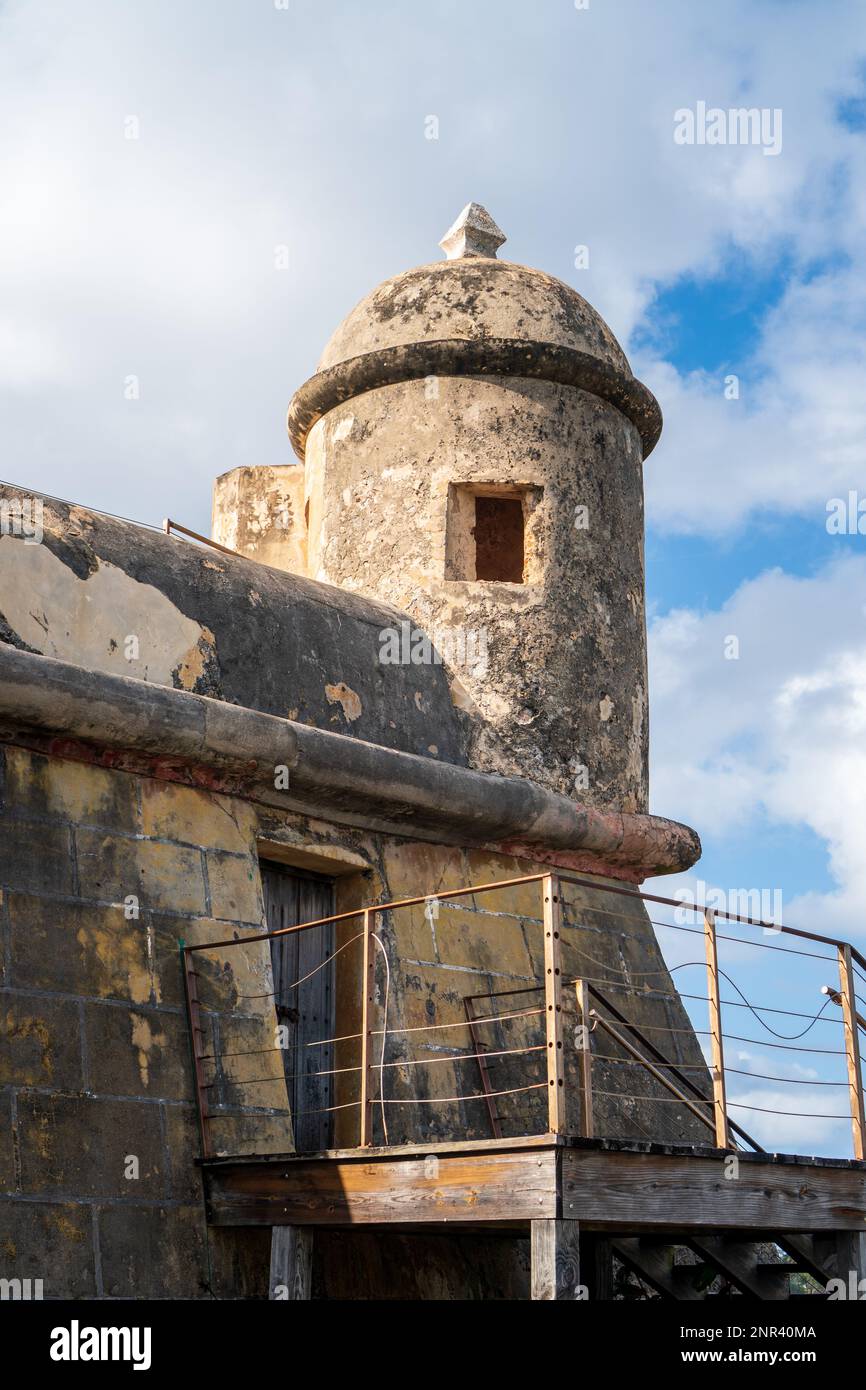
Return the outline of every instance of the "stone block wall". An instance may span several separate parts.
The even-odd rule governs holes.
[[[261,1296],[267,1287],[267,1233],[207,1232],[196,1160],[199,1150],[178,940],[219,939],[261,924],[260,884],[250,857],[250,815],[186,788],[7,747],[0,754],[3,778],[0,838],[0,1277],[42,1278],[45,1298]],[[288,1121],[262,1118],[266,1146],[292,1147]],[[270,966],[260,947],[241,954],[249,973],[265,980]],[[226,990],[211,995],[211,1022],[236,1013]],[[270,1017],[247,1013],[248,1026],[272,1038]],[[285,1109],[285,1084],[279,1077],[269,1100]]]
[[[376,835],[171,782],[6,743],[0,756],[0,1277],[42,1279],[46,1298],[235,1298],[267,1296],[269,1232],[207,1228],[196,1159],[200,1151],[178,944],[239,939],[263,926],[260,855],[334,871],[337,912],[404,897],[426,896],[431,903],[382,913],[376,987],[379,1008],[388,1002],[385,1095],[398,1103],[387,1109],[390,1142],[490,1137],[490,1120],[484,1101],[447,1099],[480,1091],[477,1064],[456,1055],[475,1051],[466,1023],[464,996],[490,995],[477,1012],[516,1011],[542,999],[542,885],[531,884],[439,902],[442,891],[544,871],[544,866],[512,855]],[[273,1048],[275,1020],[268,946],[258,943],[210,950],[195,956],[208,1052],[226,1054],[214,1088],[210,1137],[217,1153],[286,1152],[294,1148],[281,1056]],[[568,886],[563,913],[563,972],[603,980],[611,998],[677,1060],[699,1064],[702,1058],[640,902]],[[598,1059],[597,1132],[660,1139],[704,1139],[704,1132],[635,1070]],[[491,1084],[517,1094],[496,1100],[505,1135],[546,1129],[546,1089],[516,1090],[544,1079],[544,1052],[490,1060]],[[337,1033],[357,1031],[361,957],[355,942],[336,961]],[[540,1043],[541,1019],[533,1016],[488,1027],[480,1036],[503,1052]],[[329,1297],[347,1284],[333,1272],[355,1235],[318,1240],[316,1284]],[[357,1110],[337,1111],[336,1144],[357,1143]],[[502,1291],[523,1276],[519,1243],[494,1280]],[[381,1268],[380,1295],[389,1294],[385,1244],[377,1255],[367,1238],[362,1265]],[[448,1252],[434,1242],[427,1295]],[[336,1067],[356,1064],[357,1044],[337,1047]],[[357,1079],[346,1073],[334,1101],[352,1101]],[[338,946],[358,934],[358,919],[339,928]],[[491,1297],[489,1280],[473,1273],[471,1287]],[[474,1257],[454,1250],[455,1270]],[[453,1025],[437,1034],[420,1030],[433,1023]],[[385,1137],[377,1106],[375,1138]]]

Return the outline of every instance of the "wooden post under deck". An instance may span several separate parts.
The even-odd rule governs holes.
[[[269,1299],[273,1301],[306,1301],[311,1299],[313,1234],[312,1228],[297,1226],[276,1226],[272,1228]]]
[[[533,1300],[574,1301],[586,1297],[580,1283],[579,1222],[571,1219],[537,1219],[531,1221],[531,1296]]]

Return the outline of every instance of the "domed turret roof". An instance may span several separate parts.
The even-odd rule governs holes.
[[[588,301],[562,281],[542,271],[497,259],[473,257],[442,261],[407,270],[378,285],[345,318],[326,345],[317,369],[322,371],[359,354],[402,345],[448,339],[507,338],[555,344],[590,354],[620,372],[631,374],[627,359],[609,327]]]
[[[355,306],[332,335],[319,361],[316,375],[297,392],[289,411],[289,430],[296,452],[303,458],[307,433],[317,419],[342,401],[377,386],[428,375],[510,375],[540,378],[580,387],[610,401],[638,426],[646,457],[661,431],[661,414],[652,394],[634,377],[623,350],[599,313],[572,287],[545,272],[496,258],[496,249],[506,239],[486,210],[471,202],[440,242],[449,259],[406,270],[380,284]]]

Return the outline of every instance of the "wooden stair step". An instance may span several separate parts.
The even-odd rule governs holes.
[[[756,1243],[725,1236],[690,1236],[687,1243],[696,1254],[710,1263],[743,1294],[765,1301],[781,1301],[789,1297],[791,1266],[786,1264],[772,1264],[760,1261],[760,1247]]]

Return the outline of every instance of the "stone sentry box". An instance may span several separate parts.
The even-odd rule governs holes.
[[[308,507],[307,564],[311,577],[397,603],[429,634],[484,633],[485,658],[453,669],[454,688],[474,718],[471,757],[484,770],[517,773],[595,805],[645,812],[647,803],[647,687],[644,602],[642,461],[658,438],[661,422],[656,400],[633,376],[620,346],[594,309],[571,288],[542,272],[495,259],[494,235],[465,235],[477,212],[469,208],[458,236],[446,235],[443,246],[462,245],[455,258],[410,270],[379,286],[348,315],[326,346],[316,374],[295,395],[289,411],[290,438],[305,464]],[[519,501],[523,516],[522,536],[517,536],[513,507],[484,517],[483,498]],[[490,547],[491,527],[499,532],[499,553]]]

